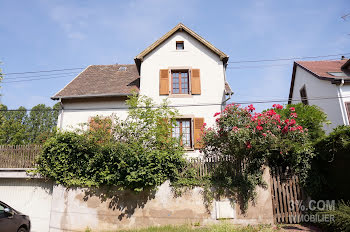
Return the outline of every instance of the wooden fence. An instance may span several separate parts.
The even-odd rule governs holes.
[[[35,166],[35,161],[36,157],[41,153],[42,147],[41,145],[0,145],[0,168],[34,168]]]
[[[285,171],[282,171],[282,168],[272,168],[271,171],[271,187],[272,195],[273,211],[275,223],[299,223],[302,213],[302,203],[305,198],[302,190],[297,176],[292,174],[290,170],[286,169]]]

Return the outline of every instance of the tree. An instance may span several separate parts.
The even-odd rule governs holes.
[[[47,139],[54,131],[54,127],[55,128],[57,124],[58,110],[59,105],[57,104],[52,108],[43,104],[38,104],[32,108],[26,121],[26,123],[28,127],[28,143],[40,143]]]
[[[38,144],[42,143],[49,137],[53,135],[57,122],[59,104],[54,105],[53,108],[41,104],[34,106],[32,111],[28,114],[27,110],[23,107],[19,107],[16,111],[9,111],[6,105],[0,105],[0,144],[9,144],[13,145],[28,144]]]
[[[2,110],[0,113],[0,119],[1,117],[0,126],[0,144],[12,144],[10,145],[26,144],[27,142],[27,135],[28,137],[27,127],[26,123],[25,123],[27,115],[26,109],[23,107],[19,107],[17,111],[7,111],[7,107],[4,105],[0,105],[0,109]]]

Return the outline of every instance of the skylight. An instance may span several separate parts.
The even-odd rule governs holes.
[[[329,74],[337,77],[346,77],[347,75],[343,72],[328,72]]]
[[[127,69],[127,67],[121,66],[123,67],[119,67],[118,71],[126,71]]]

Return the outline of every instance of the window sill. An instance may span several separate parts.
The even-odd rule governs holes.
[[[169,94],[169,98],[192,98],[192,95],[190,94]]]

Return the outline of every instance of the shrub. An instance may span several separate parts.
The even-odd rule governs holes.
[[[321,219],[323,215],[327,216],[332,215],[334,219],[333,221],[331,218],[330,222],[326,223],[320,223],[320,225],[327,228],[327,230],[331,231],[335,231],[344,232],[350,231],[350,202],[339,201],[337,206],[335,210],[331,210],[319,212],[317,214]]]
[[[219,156],[223,161],[229,158],[229,162],[222,162],[213,175],[213,182],[216,186],[231,190],[242,198],[242,203],[246,206],[249,199],[254,199],[255,195],[255,187],[258,185],[264,186],[262,175],[264,166],[278,167],[281,166],[286,168],[287,166],[300,176],[302,182],[306,179],[310,164],[311,158],[314,156],[313,149],[309,140],[307,129],[297,124],[295,120],[297,116],[294,108],[289,108],[289,116],[284,120],[276,113],[276,109],[283,109],[282,105],[273,105],[274,108],[261,113],[254,113],[255,108],[251,105],[245,108],[240,107],[239,105],[232,104],[227,106],[223,112],[217,113],[213,117],[217,117],[215,128],[210,128],[204,127],[203,131],[204,135],[203,140],[204,146],[203,151],[206,156]]]
[[[349,200],[350,194],[350,186],[343,183],[348,182],[347,176],[343,174],[347,173],[350,163],[350,126],[339,126],[332,131],[329,135],[316,142],[315,147],[315,153],[317,154],[312,163],[311,176],[310,174],[307,180],[307,191],[314,199],[345,199]]]
[[[166,101],[159,107],[155,107],[150,98],[134,96],[127,101],[130,107],[129,116],[124,121],[116,118],[113,127],[111,121],[97,117],[93,119],[93,125],[87,125],[89,130],[80,130],[76,132],[59,132],[45,143],[43,151],[38,160],[38,167],[37,172],[46,177],[66,186],[97,186],[101,185],[116,186],[120,189],[128,189],[138,192],[160,186],[166,179],[176,180],[185,165],[185,161],[183,157],[183,148],[180,144],[178,138],[171,137],[172,124],[177,113],[168,107]]]
[[[276,109],[276,112],[281,115],[281,119],[285,120],[290,117],[290,109],[292,108],[297,115],[298,116],[294,118],[297,124],[303,127],[308,129],[308,133],[312,141],[315,141],[325,136],[325,132],[323,128],[324,124],[331,123],[327,120],[327,116],[317,105],[306,105],[302,103],[296,104],[290,104],[285,107],[286,108]]]

